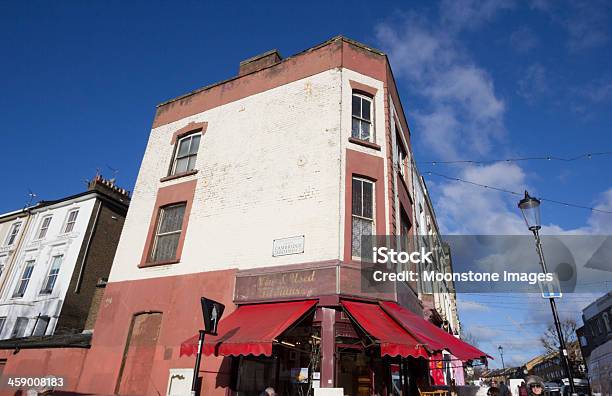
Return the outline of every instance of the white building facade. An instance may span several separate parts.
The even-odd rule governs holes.
[[[9,218],[0,229],[5,231],[5,235],[0,235],[0,240],[4,243],[0,249],[0,262],[3,270],[0,279],[0,339],[10,339],[54,334],[59,317],[75,271],[83,271],[88,247],[92,241],[92,232],[98,219],[104,194],[93,188],[86,192],[55,201],[43,202],[18,212],[23,215],[17,218],[12,214],[0,216]],[[81,280],[74,286],[80,289],[83,276]]]

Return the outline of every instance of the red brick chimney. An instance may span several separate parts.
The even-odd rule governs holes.
[[[89,182],[88,186],[88,190],[90,191],[94,190],[102,192],[124,203],[129,204],[130,200],[130,193],[129,191],[115,185],[114,179],[106,179],[99,174],[97,174],[94,179]]]
[[[274,49],[253,57],[240,62],[239,71],[239,76],[254,72],[273,65],[279,63],[282,59],[278,51],[279,50]]]

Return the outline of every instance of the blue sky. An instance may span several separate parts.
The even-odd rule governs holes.
[[[544,1],[458,0],[435,2],[348,1],[295,3],[214,2],[0,2],[0,99],[3,151],[1,162],[4,184],[0,212],[21,208],[27,201],[29,188],[41,199],[52,199],[81,191],[98,169],[108,177],[116,173],[118,184],[132,190],[146,143],[156,104],[191,90],[236,75],[239,61],[276,47],[285,57],[341,34],[388,52],[411,127],[417,161],[551,155],[567,157],[589,152],[611,151],[612,52],[610,3],[595,1]],[[527,188],[537,196],[612,210],[612,155],[577,162],[539,161],[482,165],[435,165],[436,172],[517,191]],[[524,233],[514,197],[427,175],[442,231],[452,233]],[[535,309],[523,313],[510,297],[461,296],[463,325],[481,339],[482,346],[490,349],[517,336],[507,316],[531,324],[530,316],[539,315],[536,321],[545,322],[549,312]],[[611,229],[612,216],[547,203],[542,209],[547,232],[607,233]],[[538,345],[519,342],[508,351],[507,362],[533,356]],[[570,315],[590,300],[591,296],[564,302]],[[539,329],[535,325],[529,327],[532,340]],[[433,166],[421,163],[423,173]]]

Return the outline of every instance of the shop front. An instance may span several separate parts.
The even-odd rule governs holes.
[[[338,297],[334,299],[322,297],[293,301],[265,302],[241,305],[220,322],[217,336],[208,336],[203,347],[203,355],[224,356],[231,358],[231,392],[240,396],[257,396],[268,387],[273,387],[279,395],[298,396],[312,395],[316,388],[343,388],[343,395],[356,396],[381,395],[418,395],[419,389],[431,388],[429,362],[435,353],[446,350],[465,360],[480,359],[485,354],[422,319],[417,315],[394,303]],[[197,353],[197,335],[181,343],[181,356],[191,356]]]

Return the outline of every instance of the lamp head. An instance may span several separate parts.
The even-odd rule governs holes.
[[[519,201],[518,206],[523,216],[529,230],[533,231],[541,229],[540,205],[541,201],[536,198],[529,195],[527,191],[525,191],[525,197]]]

